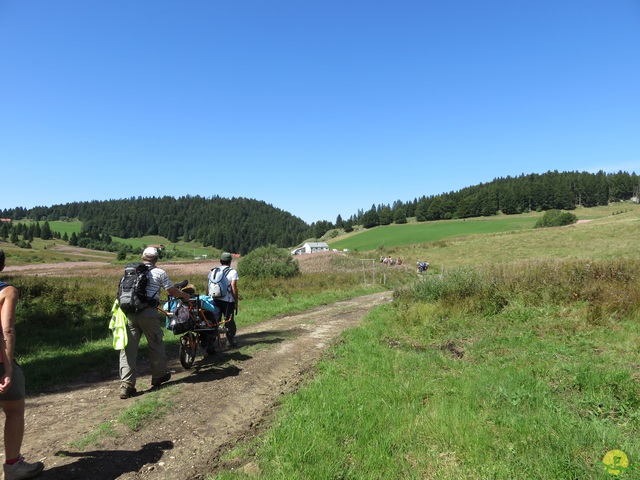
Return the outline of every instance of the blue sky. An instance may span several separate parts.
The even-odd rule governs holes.
[[[360,209],[452,191],[501,177],[550,171],[640,172],[640,0],[519,0],[325,1],[109,0],[0,0],[0,209],[119,198],[189,195],[256,198],[310,222],[349,217]]]

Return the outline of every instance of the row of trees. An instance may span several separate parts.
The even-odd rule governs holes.
[[[19,237],[26,241],[32,241],[35,237],[47,240],[56,238],[60,239],[61,237],[59,232],[54,232],[52,231],[48,222],[44,222],[42,226],[38,222],[33,222],[29,224],[23,223],[13,224],[4,222],[0,224],[0,238],[6,240],[10,238],[13,243],[16,243],[19,239]],[[66,237],[64,241],[68,240]]]

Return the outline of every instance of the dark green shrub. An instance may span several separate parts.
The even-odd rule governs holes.
[[[547,211],[539,221],[535,224],[534,228],[553,227],[568,225],[575,223],[577,221],[577,217],[573,214],[569,212],[562,212],[556,209],[552,209]]]
[[[239,275],[258,279],[265,278],[292,278],[299,275],[300,271],[298,262],[294,260],[290,253],[285,249],[280,248],[274,245],[270,245],[265,247],[260,247],[254,250],[242,258],[238,264],[238,271]]]

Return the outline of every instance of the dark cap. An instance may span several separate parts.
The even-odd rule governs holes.
[[[231,254],[227,252],[223,252],[220,257],[220,260],[223,261],[232,261],[232,256]]]

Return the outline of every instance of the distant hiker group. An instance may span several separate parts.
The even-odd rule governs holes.
[[[393,259],[391,255],[386,256],[380,256],[380,263],[389,266],[398,266],[403,264],[402,258]],[[417,264],[417,273],[426,273],[429,267],[429,263],[418,259]]]
[[[390,254],[388,257],[380,257],[380,263],[390,266],[398,265],[398,266],[403,264],[403,262],[401,258],[393,259]]]

